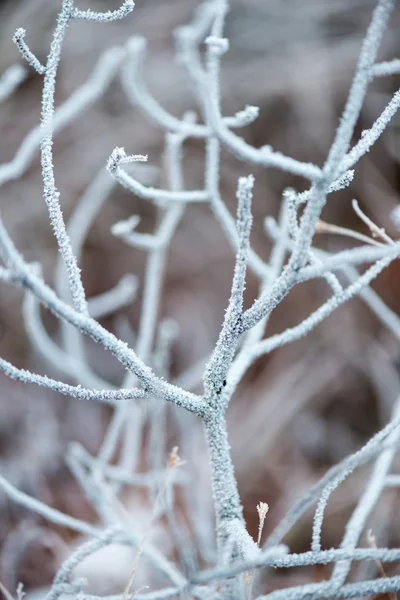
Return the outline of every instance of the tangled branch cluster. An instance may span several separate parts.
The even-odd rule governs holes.
[[[202,599],[251,598],[254,572],[262,567],[289,568],[311,565],[333,564],[330,580],[270,592],[257,600],[351,598],[400,590],[400,576],[347,583],[352,561],[399,561],[400,549],[357,547],[367,520],[385,487],[400,483],[390,470],[400,436],[400,399],[394,402],[392,421],[357,452],[330,470],[289,512],[261,548],[261,534],[268,507],[261,502],[259,539],[256,543],[247,532],[230,453],[225,413],[237,386],[256,359],[305,336],[342,304],[359,295],[376,315],[400,340],[400,320],[368,285],[400,254],[400,242],[392,239],[355,204],[354,209],[371,231],[370,237],[322,222],[319,217],[329,197],[352,183],[357,164],[378,139],[400,106],[400,90],[395,94],[378,119],[352,147],[351,140],[371,80],[400,72],[399,60],[377,64],[377,52],[395,4],[394,0],[379,0],[367,32],[343,114],[328,155],[322,167],[292,159],[269,147],[254,148],[235,132],[258,118],[258,108],[249,105],[233,116],[222,117],[220,97],[220,67],[230,42],[223,35],[229,0],[207,0],[198,10],[193,23],[176,31],[177,55],[195,88],[204,122],[199,124],[195,114],[187,112],[181,120],[168,113],[148,91],[144,78],[145,40],[136,37],[102,54],[89,80],[62,105],[55,109],[55,87],[64,38],[75,18],[103,23],[129,17],[135,5],[128,0],[117,10],[104,13],[78,9],[72,0],[63,0],[47,61],[43,66],[25,43],[26,31],[18,28],[13,39],[25,61],[43,77],[41,124],[27,136],[11,163],[0,165],[0,185],[21,176],[40,148],[44,199],[60,253],[53,290],[43,279],[39,265],[26,263],[0,220],[1,281],[24,289],[23,313],[30,342],[75,385],[27,372],[0,358],[0,369],[12,379],[43,386],[78,399],[111,403],[114,413],[98,455],[94,457],[78,444],[72,445],[67,457],[69,466],[99,517],[96,525],[70,517],[21,492],[0,476],[0,489],[13,500],[54,523],[78,532],[89,539],[61,565],[47,598],[54,600],[65,594],[93,600],[85,591],[85,582],[71,577],[77,564],[106,545],[126,545],[136,549],[132,577],[122,598],[128,596],[142,554],[168,583],[156,591],[134,592],[135,599],[194,598]],[[203,372],[203,395],[192,394],[193,380],[182,386],[168,380],[170,349],[177,332],[171,321],[156,323],[168,249],[177,227],[192,203],[208,203],[236,255],[231,292],[219,337]],[[53,168],[53,137],[100,96],[117,76],[132,105],[165,131],[165,150],[168,178],[168,190],[145,186],[133,175],[132,163],[147,162],[147,155],[128,155],[123,148],[115,148],[76,208],[67,226],[64,221]],[[165,513],[180,540],[188,539],[184,524],[173,521],[173,486],[186,484],[171,475],[180,461],[174,452],[166,471],[163,467],[165,452],[165,414],[167,402],[178,406],[181,420],[185,410],[202,419],[208,445],[216,529],[217,554],[213,564],[202,571],[190,564],[190,547],[180,547],[182,569],[168,560],[145,536],[139,535],[120,499],[125,485],[142,485],[158,490],[149,527]],[[138,280],[129,274],[114,288],[98,297],[87,298],[78,264],[88,230],[116,184],[153,203],[159,215],[153,233],[137,232],[137,215],[112,226],[112,234],[148,255],[140,323],[134,350],[98,323],[100,319],[133,301]],[[237,221],[230,214],[219,192],[219,175],[221,147],[234,154],[244,162],[301,176],[311,185],[307,192],[284,191],[279,220],[266,217],[265,230],[274,244],[267,263],[251,247],[253,176],[241,177],[237,185]],[[369,480],[349,521],[339,549],[322,550],[320,536],[329,495],[358,467],[373,459],[375,463]],[[271,313],[298,283],[323,278],[330,290],[330,298],[298,325],[275,335],[265,334]],[[93,371],[87,359],[83,337],[87,335],[114,355],[127,371],[123,382],[116,388]],[[203,189],[186,190],[183,166],[183,146],[189,138],[203,138],[205,145],[205,173]],[[143,398],[152,401],[150,443],[152,470],[146,474],[135,473],[138,452],[131,433],[142,426],[136,400]],[[310,506],[316,502],[311,551],[293,555],[281,541]],[[312,246],[315,235],[326,231],[358,239],[362,245],[332,255]],[[7,98],[25,77],[25,70],[15,65],[0,78],[0,100]],[[60,319],[61,345],[51,338],[41,320],[40,305],[45,307]],[[259,278],[259,296],[246,311],[242,306],[248,268]],[[201,515],[194,514],[187,495],[196,545],[202,546]],[[120,440],[124,446],[118,466],[112,463]],[[356,268],[365,263],[370,265],[361,275]]]

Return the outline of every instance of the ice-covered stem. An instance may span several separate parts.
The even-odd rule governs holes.
[[[182,26],[176,29],[174,33],[175,34],[176,56],[177,62],[185,68],[189,76],[196,88],[204,84],[204,80],[206,75],[202,63],[200,51],[200,45],[208,34],[215,15],[216,9],[215,3],[211,1],[206,1],[197,8],[193,21],[188,25]]]
[[[207,138],[211,133],[209,126],[193,122],[191,123],[177,118],[165,110],[151,94],[147,88],[144,80],[143,69],[146,47],[146,39],[136,36],[128,40],[126,47],[128,58],[125,62],[121,74],[121,82],[127,96],[131,103],[139,108],[147,118],[166,131],[197,138]],[[225,126],[235,128],[242,127],[254,121],[258,115],[258,108],[251,106],[246,106],[244,110],[238,112],[232,117],[227,117],[223,119]]]
[[[148,307],[143,304],[138,342],[148,336],[152,332],[148,354],[153,345],[162,287],[164,279],[168,247],[178,226],[182,219],[186,206],[185,204],[170,204],[163,213],[161,222],[156,233],[156,237],[159,241],[159,248],[154,250],[150,255],[146,272],[145,289]],[[187,137],[187,133],[167,133],[165,137],[165,166],[169,189],[174,192],[184,192],[185,186],[183,168],[183,145]],[[150,419],[149,448],[148,454],[150,467],[155,470],[161,467],[166,445],[166,439],[165,435],[166,429],[167,407],[156,402],[153,406]],[[186,123],[195,123],[196,117],[195,113],[187,112],[182,119]],[[167,361],[163,367],[161,363],[157,365],[162,368],[157,371],[160,376],[167,376]],[[154,348],[152,364],[157,370],[156,353]],[[160,331],[167,329],[160,324]]]
[[[348,281],[359,286],[358,294],[366,303],[385,327],[397,337],[400,338],[400,319],[382,300],[379,296],[373,289],[369,287],[364,276],[370,277],[372,268],[375,273],[375,277],[378,273],[374,265],[362,275],[363,279],[359,282],[360,276],[354,266],[343,266],[341,270]],[[268,219],[268,233],[272,235],[273,239],[282,239],[282,236],[273,220]],[[312,252],[320,262],[326,258],[332,258],[332,255],[314,247]],[[277,347],[274,342],[271,347],[269,345],[270,341],[275,340],[282,335],[286,335],[286,331],[283,333],[263,341],[262,344],[265,342],[268,347],[267,352]],[[334,291],[336,296],[344,299],[341,293],[342,288]],[[292,248],[293,243],[289,238],[287,242],[288,251]],[[345,293],[347,295],[352,290],[348,286]]]
[[[306,263],[317,223],[325,203],[327,194],[332,183],[340,174],[338,170],[349,145],[356,121],[359,115],[370,78],[370,72],[375,60],[378,47],[393,5],[393,0],[381,0],[376,8],[362,48],[355,75],[339,128],[325,164],[322,177],[313,184],[308,202],[301,219],[293,253],[287,266],[273,288],[261,296],[245,314],[243,318],[243,330],[249,329],[271,312],[284,297],[297,281],[299,272]],[[346,170],[352,165],[346,164]]]
[[[274,151],[269,145],[261,148],[255,148],[227,128],[222,117],[220,105],[220,63],[222,55],[229,49],[229,41],[222,37],[223,33],[225,18],[228,8],[228,2],[224,0],[215,0],[215,17],[210,36],[205,41],[207,46],[206,57],[207,73],[206,84],[207,88],[205,96],[207,113],[213,133],[228,150],[244,161],[267,167],[274,167],[306,178],[312,181],[319,179],[322,171],[315,165],[308,163],[303,163]]]
[[[229,533],[227,529],[230,522],[237,522],[239,527],[244,528],[243,511],[240,499],[231,456],[226,423],[225,414],[220,411],[212,411],[204,420],[205,429],[207,440],[211,470],[212,490],[216,522],[216,527],[218,551],[220,557],[223,553],[224,548]]]
[[[56,187],[54,173],[52,144],[53,146],[53,122],[55,109],[54,102],[56,79],[64,38],[70,21],[73,15],[76,17],[73,0],[63,0],[61,10],[58,17],[45,70],[42,98],[42,107],[41,122],[42,136],[40,144],[44,195],[48,210],[51,224],[61,253],[66,266],[73,305],[81,314],[87,314],[88,310],[78,264],[72,250],[71,244],[67,233],[59,200],[60,195]],[[132,2],[127,2],[124,9],[120,9],[122,18],[132,9]]]
[[[268,321],[268,316],[259,321],[257,325],[247,333],[242,345],[229,370],[227,381],[227,386],[225,394],[231,397],[246,371],[250,366],[254,360],[254,350],[258,345],[264,334]],[[271,252],[269,263],[269,273],[262,281],[260,288],[262,294],[272,286],[281,273],[284,263],[287,250],[287,242],[289,238],[288,223],[289,216],[288,201],[284,196],[280,211],[279,220],[279,226],[280,236],[275,241],[274,246]]]
[[[135,5],[133,0],[125,0],[119,9],[112,11],[103,12],[92,11],[91,9],[85,10],[81,10],[74,8],[71,15],[72,18],[98,22],[104,23],[123,19],[124,18],[133,11]]]
[[[59,299],[52,289],[33,273],[16,249],[1,221],[0,222],[0,254],[5,264],[14,274],[16,282],[22,287],[31,291],[41,303],[52,311],[57,317],[66,321],[107,349],[129,370],[133,372],[146,390],[150,393],[185,407],[196,414],[203,414],[204,402],[198,397],[182,390],[156,377],[149,367],[140,360],[134,351],[95,321],[88,316],[83,314]]]
[[[107,164],[107,168],[112,175],[120,184],[134,194],[144,199],[165,202],[165,201],[182,203],[193,202],[204,202],[208,200],[208,195],[204,190],[186,191],[172,191],[153,188],[144,186],[122,169],[122,165],[134,162],[143,162],[147,161],[147,156],[141,155],[126,155],[124,148],[116,147],[112,153]]]
[[[232,286],[230,298],[223,325],[216,346],[206,367],[204,382],[205,395],[209,402],[214,405],[221,404],[220,398],[222,390],[226,384],[226,376],[233,360],[237,344],[241,331],[241,322],[247,265],[250,246],[250,234],[252,222],[251,205],[254,178],[251,176],[239,178],[237,193],[238,204],[237,215],[237,229],[239,240]]]
[[[53,37],[45,71],[42,98],[42,106],[41,119],[42,137],[40,145],[44,198],[46,202],[53,231],[55,236],[66,267],[73,305],[82,314],[88,314],[87,306],[79,268],[71,247],[70,241],[66,229],[59,199],[60,195],[56,187],[54,174],[53,157],[53,125],[56,77],[64,39],[69,23],[73,9],[73,0],[63,0],[62,8],[58,16],[56,28]]]
[[[251,208],[252,192],[254,177],[240,177],[237,192],[238,205],[237,214],[237,227],[239,242],[231,293],[229,302],[221,332],[215,348],[206,367],[204,380],[205,400],[209,407],[205,417],[205,426],[210,458],[213,495],[216,517],[217,537],[220,555],[223,549],[227,536],[227,523],[237,521],[239,527],[243,528],[242,509],[230,453],[225,416],[226,400],[222,396],[228,370],[232,363],[240,332],[239,324],[242,316],[243,297],[250,240],[249,242],[252,221]]]
[[[16,45],[20,52],[22,56],[30,66],[36,70],[40,75],[44,75],[46,71],[46,67],[42,65],[35,55],[32,52],[29,48],[24,39],[26,35],[26,30],[21,27],[16,30],[13,37],[13,41]]]
[[[94,400],[110,404],[114,404],[118,400],[127,400],[137,398],[142,398],[148,395],[143,389],[121,389],[117,390],[107,389],[86,389],[80,385],[74,386],[52,379],[46,376],[42,376],[23,369],[19,369],[7,361],[0,358],[0,370],[11,379],[25,383],[32,384],[47,388],[62,394],[67,395],[82,400]]]
[[[30,292],[26,292],[23,303],[22,312],[26,331],[30,342],[33,348],[39,351],[40,353],[48,363],[56,368],[58,372],[66,375],[77,383],[88,388],[103,389],[113,389],[110,383],[93,373],[86,361],[81,359],[81,355],[76,351],[71,351],[67,348],[63,349],[57,344],[49,334],[43,323],[41,315],[41,307],[38,301]],[[81,334],[73,328],[71,328],[81,341],[82,339]],[[38,271],[36,275],[42,275]]]
[[[294,269],[289,260],[289,262],[282,273],[271,287],[265,290],[253,304],[243,315],[241,325],[242,332],[249,330],[266,317],[273,311],[288,293],[295,284],[298,276],[298,268]]]
[[[355,73],[343,114],[327,159],[323,169],[324,176],[329,180],[333,180],[340,163],[348,149],[355,126],[361,110],[368,85],[371,79],[371,72],[376,59],[378,49],[389,18],[394,6],[395,0],[380,0],[374,11],[371,22],[364,40]]]
[[[103,168],[96,175],[85,191],[83,195],[76,205],[67,225],[67,229],[74,255],[79,263],[81,258],[84,243],[89,229],[100,210],[116,184],[113,178]],[[66,354],[74,357],[79,365],[74,374],[76,378],[81,378],[83,373],[91,374],[91,369],[88,363],[85,350],[85,341],[79,331],[65,322],[60,322],[61,343]],[[60,254],[57,261],[55,277],[55,290],[61,300],[70,303],[71,299],[70,289],[64,263]],[[97,320],[99,316],[96,312],[96,303],[93,305],[89,299],[88,308],[90,316]]]
[[[382,77],[389,76],[400,73],[400,59],[393,59],[393,60],[375,64],[372,70],[373,77]]]
[[[387,257],[382,259],[373,265],[346,288],[340,292],[333,295],[322,305],[315,311],[306,318],[298,325],[287,329],[281,333],[262,340],[251,349],[251,358],[254,360],[262,355],[269,353],[276,349],[293,342],[307,335],[336,309],[349,300],[358,294],[362,294],[366,287],[391,263],[394,257]]]
[[[395,92],[392,98],[379,117],[376,119],[371,128],[363,131],[360,139],[344,157],[340,164],[340,172],[346,172],[346,170],[355,165],[360,159],[364,155],[369,151],[383,132],[399,109],[400,105],[400,90]]]
[[[324,550],[317,552],[313,552],[309,551],[298,554],[289,554],[287,546],[281,545],[259,553],[245,561],[237,561],[226,567],[211,568],[195,574],[191,581],[195,583],[207,583],[218,580],[223,580],[245,572],[251,569],[258,568],[265,566],[270,566],[274,568],[293,568],[314,565],[326,565],[344,560],[360,561],[373,560],[383,562],[397,562],[400,557],[400,548],[389,549],[385,548],[357,548],[353,550],[334,549]]]
[[[285,589],[277,590],[266,595],[259,596],[256,600],[328,600],[333,599],[347,600],[351,598],[362,598],[380,596],[392,592],[400,591],[400,577],[395,576],[393,577],[381,578],[347,584],[343,586],[338,590],[333,587],[330,581],[309,584],[292,587],[285,587]]]

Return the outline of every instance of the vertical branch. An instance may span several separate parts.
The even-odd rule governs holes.
[[[254,181],[253,176],[239,178],[237,194],[238,201],[237,218],[237,228],[239,239],[239,243],[230,298],[224,321],[219,338],[210,360],[206,366],[204,379],[205,399],[209,408],[204,420],[210,459],[213,496],[216,517],[217,539],[220,557],[222,555],[227,538],[227,527],[235,522],[243,533],[244,526],[242,512],[242,508],[231,458],[225,417],[226,399],[221,397],[226,381],[227,372],[232,362],[240,332],[240,324],[242,313],[251,226],[252,222],[251,208],[252,190]]]
[[[45,70],[42,99],[42,107],[41,126],[43,134],[40,144],[44,196],[48,209],[51,225],[66,267],[73,304],[76,309],[83,314],[88,315],[84,289],[81,280],[80,271],[77,264],[66,229],[59,201],[59,193],[56,187],[54,173],[52,144],[53,146],[53,130],[54,102],[56,79],[64,39],[69,23],[73,9],[73,0],[63,0],[61,12],[59,14],[56,29],[55,29],[48,59]]]
[[[233,359],[239,337],[241,333],[241,325],[243,302],[248,256],[250,245],[250,234],[252,222],[251,208],[252,192],[254,179],[252,175],[239,179],[237,194],[238,203],[237,216],[237,229],[239,241],[232,286],[230,298],[220,335],[215,348],[207,365],[204,380],[205,394],[211,403],[218,402],[223,388],[226,384],[226,376]]]
[[[219,557],[223,554],[224,547],[228,537],[227,526],[230,522],[237,522],[244,526],[243,514],[243,510],[240,499],[232,461],[231,458],[225,415],[221,412],[217,412],[210,418],[206,418],[204,422],[209,452],[211,471],[212,488],[214,507],[216,519],[216,526],[218,549]]]
[[[357,66],[356,71],[350,90],[344,111],[326,162],[323,171],[325,177],[329,180],[335,179],[336,170],[348,149],[355,126],[361,110],[368,85],[373,76],[373,66],[375,62],[379,46],[388,21],[396,0],[380,0],[374,11],[372,19],[363,43]]]
[[[236,387],[255,358],[254,351],[264,334],[267,326],[269,317],[267,316],[262,319],[251,329],[247,333],[240,351],[233,362],[228,372],[226,393],[230,399],[236,388]],[[271,254],[269,264],[270,270],[268,276],[262,281],[261,288],[261,295],[270,290],[282,271],[287,250],[289,210],[288,199],[284,199],[282,203],[279,219],[280,236],[275,242]]]

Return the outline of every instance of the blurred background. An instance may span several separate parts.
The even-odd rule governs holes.
[[[400,391],[400,343],[358,298],[341,308],[305,339],[262,358],[251,368],[233,400],[228,415],[232,454],[250,533],[257,534],[257,504],[260,500],[270,505],[266,528],[269,532],[297,498],[335,463],[357,449],[388,420],[393,402]],[[362,41],[376,2],[369,0],[232,0],[226,30],[231,46],[222,63],[222,103],[224,115],[232,115],[247,104],[260,106],[260,117],[240,133],[254,146],[267,144],[289,156],[323,165],[349,88]],[[0,373],[0,472],[20,489],[78,518],[96,518],[64,462],[66,447],[71,440],[80,441],[91,454],[97,452],[111,414],[105,407],[84,403],[11,381]],[[180,334],[172,349],[172,377],[176,377],[193,364],[206,359],[216,341],[230,289],[234,256],[208,206],[189,206],[170,248],[160,315],[177,320]],[[69,27],[59,71],[56,99],[58,106],[86,79],[104,49],[122,43],[136,33],[150,40],[144,73],[149,88],[162,105],[179,118],[188,109],[196,110],[196,101],[183,69],[174,59],[174,28],[189,22],[199,2],[192,0],[138,0],[133,15],[123,21],[106,25],[78,22]],[[128,153],[148,154],[153,185],[163,185],[163,134],[128,102],[117,78],[103,96],[55,138],[55,174],[66,219],[115,146],[124,146]],[[59,563],[76,543],[74,536],[13,505],[0,493],[0,579],[12,591],[21,580],[28,590],[49,584]],[[323,220],[368,233],[351,208],[351,199],[356,198],[365,212],[392,236],[398,236],[389,216],[399,199],[399,119],[397,115],[371,152],[360,161],[350,188],[331,196]],[[134,273],[142,280],[147,254],[127,246],[110,234],[110,225],[133,214],[141,215],[140,231],[151,232],[156,224],[154,207],[117,186],[87,236],[82,259],[83,280],[89,297],[113,287],[124,273]],[[47,280],[52,283],[57,252],[42,196],[39,153],[22,177],[0,188],[0,209],[12,237],[27,260],[41,262]],[[256,176],[253,245],[265,260],[272,245],[263,230],[264,217],[278,215],[283,190],[290,185],[299,191],[306,189],[304,181],[275,170],[262,170],[242,163],[224,151],[222,155],[221,195],[233,214],[237,177],[251,172]],[[1,0],[0,5],[0,73],[21,60],[11,38],[17,26],[27,29],[27,42],[38,58],[45,62],[60,1],[48,0]],[[40,121],[41,77],[32,71],[13,96],[0,106],[0,164],[11,160],[28,132]],[[18,366],[61,378],[29,344],[21,315],[22,292],[2,284],[0,298],[0,355]],[[329,296],[325,282],[312,282],[296,287],[274,313],[269,325],[269,335],[298,323]],[[322,538],[326,548],[340,543],[344,524],[361,492],[366,472],[361,469],[331,497]],[[399,499],[395,489],[385,492],[371,526],[380,545],[400,545]],[[355,139],[377,118],[398,87],[398,75],[373,81],[356,130]],[[201,188],[204,171],[204,143],[190,139],[185,145],[185,175],[188,188]],[[206,455],[181,442],[172,427],[168,444],[180,443],[183,458],[202,475],[198,501],[210,506]],[[131,341],[140,317],[140,293],[135,303],[104,321],[104,325]],[[399,313],[400,269],[397,261],[373,285],[391,309]],[[90,342],[86,342],[92,367],[115,384],[122,380],[122,367]],[[400,11],[396,9],[380,50],[379,61],[400,56]],[[287,540],[294,552],[309,548],[312,513],[303,518]],[[274,575],[278,583],[290,577],[294,583],[324,578],[329,568],[316,568]],[[332,236],[319,236],[316,244],[331,251],[350,246],[352,241]],[[105,10],[119,6],[117,1],[82,0],[82,9]],[[117,592],[127,577],[125,572],[105,582],[101,593]],[[130,488],[132,511],[149,505],[146,496]],[[257,294],[257,282],[249,272],[246,300],[249,304]],[[58,325],[50,315],[42,313],[48,331],[58,340]],[[188,425],[197,431],[195,418]],[[392,564],[387,574],[398,573]]]

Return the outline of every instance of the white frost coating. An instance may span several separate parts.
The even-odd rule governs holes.
[[[321,212],[331,193],[349,187],[354,177],[353,167],[381,135],[400,106],[398,91],[372,126],[349,152],[349,144],[371,78],[398,73],[398,61],[375,64],[379,43],[393,7],[392,0],[379,0],[364,42],[349,97],[331,150],[323,168],[280,155],[268,146],[253,148],[231,130],[252,123],[260,113],[257,107],[247,106],[232,117],[222,117],[220,85],[221,59],[230,47],[224,31],[228,0],[209,0],[200,6],[192,23],[177,32],[177,59],[190,77],[204,122],[199,124],[192,112],[178,118],[168,113],[147,91],[143,75],[144,40],[132,37],[123,48],[112,48],[103,55],[86,83],[55,111],[54,92],[63,39],[72,18],[106,23],[129,15],[134,3],[126,0],[120,8],[103,13],[75,8],[74,0],[63,0],[46,67],[40,64],[24,42],[25,31],[17,30],[15,41],[26,59],[44,78],[41,130],[30,133],[11,163],[0,166],[0,185],[23,174],[40,144],[45,198],[61,255],[56,270],[56,294],[18,252],[0,220],[0,281],[25,288],[24,316],[29,337],[48,362],[79,385],[71,385],[20,369],[0,358],[0,369],[13,379],[42,386],[81,399],[110,403],[115,411],[98,456],[92,457],[82,448],[72,447],[67,457],[73,473],[102,522],[118,526],[104,532],[49,508],[21,493],[0,478],[0,487],[14,500],[57,523],[94,537],[67,560],[58,572],[47,600],[58,600],[61,594],[77,594],[80,600],[101,600],[84,593],[81,581],[69,581],[74,565],[106,544],[125,543],[146,554],[152,566],[168,577],[172,586],[135,597],[159,600],[179,595],[204,600],[236,600],[245,593],[241,574],[265,566],[285,568],[335,563],[333,580],[274,592],[260,598],[284,599],[342,598],[400,590],[399,577],[345,584],[347,573],[353,560],[398,561],[400,549],[355,548],[366,520],[385,486],[397,481],[389,468],[398,444],[399,415],[360,450],[334,467],[295,506],[268,539],[266,551],[259,551],[246,529],[230,451],[225,413],[230,400],[248,368],[258,357],[308,334],[337,308],[358,294],[399,340],[400,320],[368,285],[400,254],[400,242],[394,241],[357,206],[357,213],[379,239],[375,242],[364,235],[321,222]],[[231,292],[221,330],[210,358],[176,378],[192,388],[203,378],[204,392],[200,397],[168,382],[172,347],[178,331],[165,319],[158,324],[168,249],[185,212],[193,202],[207,202],[236,255]],[[167,452],[166,420],[177,419],[184,447],[187,442],[185,412],[181,418],[166,406],[168,402],[192,412],[203,422],[208,445],[219,566],[198,573],[190,552],[178,552],[188,574],[187,578],[146,540],[142,542],[119,496],[124,485],[146,486],[153,496],[159,490],[170,491],[171,453],[169,466],[164,463]],[[148,160],[144,155],[127,156],[123,148],[113,150],[106,169],[99,172],[88,187],[65,229],[52,163],[53,135],[99,97],[120,70],[123,88],[129,100],[165,131],[164,189],[142,184],[141,165],[124,170],[123,166]],[[114,225],[111,232],[123,242],[147,253],[139,326],[134,350],[94,320],[111,314],[135,299],[137,279],[128,274],[112,289],[86,301],[78,267],[88,230],[117,183],[156,205],[157,217],[154,232],[138,232],[139,217],[134,215]],[[273,244],[269,261],[262,260],[250,246],[253,176],[239,177],[237,223],[227,209],[220,188],[221,146],[248,162],[302,176],[312,184],[308,191],[285,190],[278,225],[272,217],[266,219],[266,230]],[[328,495],[355,469],[378,456],[377,464],[347,528],[341,549],[320,550],[320,533]],[[265,333],[271,313],[295,285],[322,276],[330,287],[330,298],[299,324],[271,337]],[[84,334],[110,351],[128,371],[121,385],[114,387],[93,372],[85,355]],[[312,551],[296,555],[277,545],[306,509],[319,498]],[[185,186],[183,144],[189,138],[205,139],[205,189],[188,191]],[[328,255],[312,245],[315,232],[338,234],[371,244]],[[204,523],[208,507],[186,506],[196,544],[212,557],[214,541]],[[60,347],[52,338],[41,320],[40,305],[47,307],[62,321]],[[248,310],[242,311],[247,269],[251,269],[259,281],[259,296]],[[150,472],[137,473],[144,428],[148,428],[146,457]],[[178,518],[167,512],[169,526],[178,541],[189,539]],[[0,99],[9,95],[17,84],[4,76],[0,81]],[[361,276],[353,266],[366,262],[373,263]],[[132,399],[148,398],[147,409]],[[191,498],[184,486],[186,504]]]
[[[88,388],[108,388],[112,389],[109,383],[92,373],[84,361],[79,360],[79,355],[60,348],[57,344],[50,336],[45,328],[41,318],[40,309],[40,305],[36,298],[29,292],[26,291],[22,310],[26,331],[33,348],[36,348],[43,358],[59,372]]]
[[[375,61],[378,49],[390,15],[394,7],[394,0],[380,0],[375,10],[362,47],[355,74],[347,100],[335,138],[330,150],[327,160],[324,166],[324,172],[325,176],[334,176],[349,146],[356,122],[359,116],[370,79],[370,72]],[[343,170],[347,170],[350,166],[346,166]]]
[[[147,161],[147,156],[141,155],[126,155],[124,148],[116,147],[112,153],[108,161],[107,168],[120,184],[134,194],[144,199],[148,199],[161,202],[204,202],[208,200],[208,194],[204,191],[172,191],[157,189],[145,186],[140,183],[131,176],[126,173],[121,167],[122,165],[137,162],[143,162]]]
[[[126,0],[119,9],[112,11],[108,11],[103,13],[90,10],[80,10],[75,7],[72,11],[71,17],[75,19],[80,19],[84,20],[100,22],[104,23],[123,19],[131,13],[135,7],[135,3],[131,0]]]
[[[56,187],[54,174],[52,146],[53,142],[53,127],[55,86],[58,66],[61,55],[62,46],[73,8],[73,0],[63,0],[62,7],[54,34],[45,70],[42,98],[41,124],[42,136],[40,143],[43,186],[44,197],[48,210],[50,222],[66,267],[73,305],[81,314],[87,314],[87,305],[78,265],[72,249],[65,225],[59,199],[60,195]]]
[[[276,568],[293,568],[312,565],[324,565],[334,563],[348,559],[356,561],[373,560],[385,562],[394,562],[399,560],[400,553],[400,549],[387,549],[357,548],[353,550],[339,549],[335,549],[316,552],[309,551],[298,554],[289,554],[287,546],[281,545],[268,550],[259,552],[254,558],[235,562],[229,567],[212,569],[206,570],[197,574],[193,577],[193,582],[198,583],[206,583],[216,580],[221,580],[263,566],[268,566]]]
[[[134,35],[125,45],[129,57],[124,63],[121,73],[121,82],[125,92],[132,104],[140,108],[144,115],[159,126],[169,132],[177,133],[196,138],[207,138],[211,132],[210,128],[205,125],[179,119],[167,112],[149,92],[144,81],[143,67],[146,49],[146,39]],[[259,112],[257,107],[248,106],[233,117],[225,117],[223,120],[226,126],[232,128],[247,126],[257,118]],[[189,68],[193,68],[192,62]]]
[[[343,585],[339,591],[335,589],[330,582],[324,582],[309,584],[272,592],[270,594],[259,596],[256,600],[312,600],[339,599],[348,600],[346,599],[364,597],[374,595],[379,595],[398,590],[400,585],[400,577],[396,576]]]
[[[354,170],[349,170],[332,183],[330,185],[328,189],[328,193],[339,191],[346,188],[350,185],[354,178]],[[298,205],[306,203],[311,197],[311,192],[309,191],[304,192],[297,194],[293,191],[288,190],[287,193],[292,198],[294,203]]]
[[[237,217],[237,227],[239,242],[230,299],[219,338],[210,360],[206,366],[206,373],[204,382],[206,395],[209,395],[211,403],[219,398],[231,363],[233,359],[240,331],[240,323],[242,315],[243,295],[245,288],[245,281],[250,244],[249,240],[252,222],[251,203],[254,178],[250,176],[246,178],[240,178],[237,193],[238,202]]]
[[[26,35],[26,30],[22,28],[18,28],[14,34],[13,41],[18,48],[22,56],[32,68],[34,68],[40,75],[44,75],[46,71],[46,67],[42,65],[38,59],[34,55],[30,50],[24,39]]]
[[[309,333],[335,310],[340,306],[356,295],[382,272],[382,270],[388,266],[393,259],[388,257],[383,259],[372,266],[361,276],[353,283],[341,292],[334,295],[324,304],[296,327],[286,329],[283,333],[273,336],[264,340],[253,348],[253,357],[257,358],[262,355],[270,352],[277,348],[290,343],[303,337]]]
[[[397,91],[394,95],[392,99],[370,129],[363,131],[361,138],[359,141],[343,159],[340,165],[340,170],[345,171],[355,165],[360,159],[364,155],[368,152],[378,139],[400,107],[400,91]]]
[[[26,370],[17,368],[3,359],[0,359],[0,370],[12,379],[25,383],[30,383],[56,391],[62,394],[67,395],[82,400],[96,400],[106,403],[113,403],[117,400],[125,400],[135,398],[141,398],[147,395],[144,390],[125,389],[115,390],[104,390],[86,389],[81,386],[73,386],[51,379],[46,376],[38,375]]]
[[[372,70],[373,77],[382,77],[394,75],[400,73],[400,59],[393,59],[393,60],[375,64]]]

